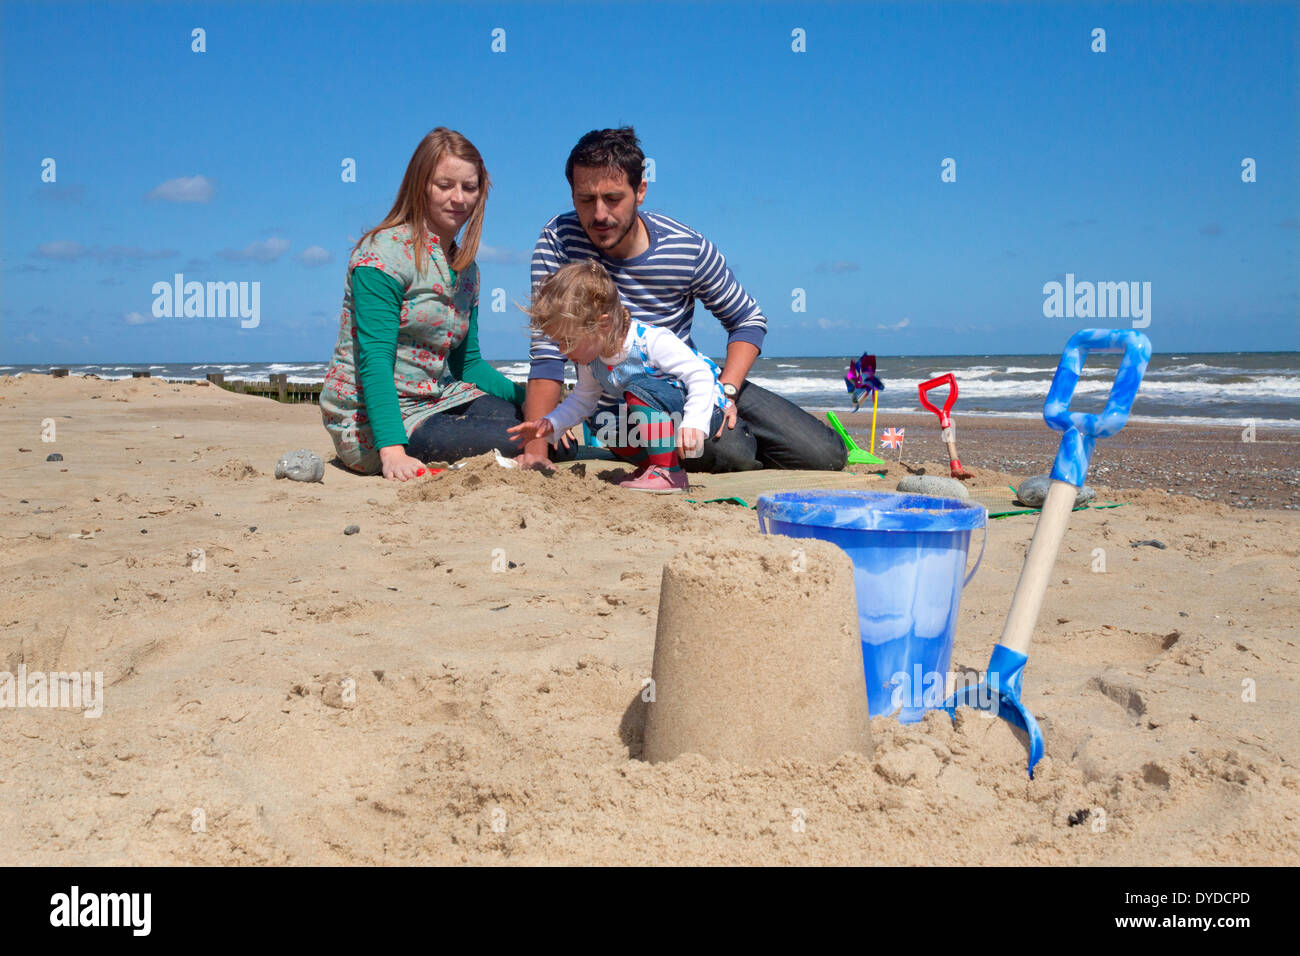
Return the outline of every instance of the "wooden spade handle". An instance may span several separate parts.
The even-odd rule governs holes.
[[[1008,614],[999,644],[1011,650],[1027,656],[1031,639],[1060,546],[1065,533],[1078,489],[1068,482],[1053,479],[1039,517]]]

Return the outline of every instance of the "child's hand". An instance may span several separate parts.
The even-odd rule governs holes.
[[[704,440],[708,437],[704,431],[693,428],[681,428],[678,432],[678,448],[680,456],[688,458],[698,458],[702,453]]]
[[[512,441],[526,443],[534,440],[548,437],[553,431],[552,423],[547,417],[539,420],[524,422],[506,430],[512,437]]]

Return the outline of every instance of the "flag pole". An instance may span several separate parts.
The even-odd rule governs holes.
[[[875,446],[876,424],[878,397],[879,391],[873,388],[872,392],[873,396],[873,409],[871,431],[871,442],[869,447],[874,451]]]

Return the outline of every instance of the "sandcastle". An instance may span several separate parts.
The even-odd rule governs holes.
[[[852,568],[849,557],[835,545],[815,540],[757,536],[743,548],[707,548],[679,553],[664,564],[653,667],[653,702],[648,704],[644,756],[653,763],[691,752],[747,765],[773,759],[830,760],[847,751],[871,754],[869,719]]]

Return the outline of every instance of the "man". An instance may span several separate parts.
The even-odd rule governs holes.
[[[648,189],[643,177],[644,156],[632,127],[591,131],[581,138],[570,154],[566,167],[575,209],[552,219],[543,229],[532,255],[531,278],[534,286],[567,262],[596,258],[615,280],[625,305],[637,320],[669,329],[693,348],[691,329],[696,298],[717,317],[728,333],[726,356],[719,380],[731,401],[719,440],[706,443],[703,456],[686,462],[688,470],[719,472],[763,467],[841,471],[846,461],[846,450],[833,431],[795,405],[745,379],[760,351],[767,321],[755,300],[743,290],[720,253],[704,236],[665,215],[638,212]],[[533,422],[552,411],[562,399],[565,359],[557,344],[535,331],[531,349],[531,369],[525,397],[524,419]],[[544,439],[528,443],[520,457],[521,465],[544,467],[549,461],[549,447]],[[593,417],[598,424],[615,407],[605,405]]]

